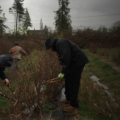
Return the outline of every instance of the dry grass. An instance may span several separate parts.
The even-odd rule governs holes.
[[[4,40],[1,40],[0,38],[0,55],[3,54],[8,54],[8,52],[12,46],[12,43],[8,41]]]
[[[30,110],[31,106],[37,103],[36,109],[39,113],[40,114],[39,119],[44,119],[42,115],[42,110],[45,105],[51,102],[51,101],[58,93],[63,84],[59,83],[49,84],[45,83],[47,90],[46,88],[42,91],[40,91],[45,81],[54,78],[56,78],[59,72],[61,72],[61,67],[59,63],[57,55],[50,51],[45,51],[44,38],[45,37],[37,36],[30,36],[24,37],[26,36],[16,37],[10,36],[8,35],[0,39],[0,54],[8,54],[8,52],[13,45],[14,41],[18,41],[21,47],[22,47],[26,50],[29,55],[23,59],[24,60],[19,63],[19,70],[14,72],[15,73],[9,73],[8,71],[8,76],[11,81],[11,84],[14,84],[12,88],[16,91],[16,97],[21,100],[20,101],[24,102],[25,106],[21,105],[21,103],[19,103],[15,106],[14,107],[12,102],[9,102],[10,106],[9,108],[8,115],[5,119],[7,120],[11,120],[15,119],[18,120],[22,120],[29,119],[27,116],[27,112],[23,114],[21,111],[25,109],[29,109],[32,114],[32,111]],[[91,82],[84,72],[81,83],[80,95],[79,98],[81,102],[85,102],[91,104],[96,111],[101,115],[108,116],[111,118],[114,113],[116,114],[118,109],[119,108],[115,108],[115,107],[104,92],[102,88]],[[102,43],[96,32],[89,29],[87,29],[82,31],[80,30],[76,31],[74,35],[73,36],[71,32],[64,32],[62,37],[70,40],[75,43],[81,48],[89,48],[90,52],[97,53],[97,48],[103,48],[120,47],[120,42],[116,40],[113,36],[111,38],[111,34],[102,38]],[[110,54],[109,51],[99,51],[99,54],[108,58]],[[37,95],[34,89],[34,84],[37,85]],[[57,38],[57,33],[54,33],[50,35]],[[118,61],[119,57],[117,53],[117,58],[116,58],[116,54],[114,58],[117,59]],[[40,101],[43,101],[43,104],[40,103]],[[12,96],[12,93],[9,94]],[[34,118],[36,117],[35,115]]]
[[[107,119],[105,120],[109,120],[110,118],[110,120],[114,118],[116,120],[118,120],[119,112],[118,113],[119,109],[119,106],[110,100],[109,96],[104,92],[103,88],[95,83],[94,84],[86,74],[85,71],[82,76],[81,85],[79,97],[79,99],[81,102],[82,103],[88,104],[90,105],[95,109],[98,114],[98,115],[102,115],[104,119],[105,118]],[[116,116],[118,117],[115,117]]]
[[[14,42],[17,41],[22,48],[29,54],[34,50],[43,50],[45,45],[44,44],[45,39],[40,37],[41,36],[29,36],[22,39],[15,38],[17,39],[13,38],[15,39],[6,39],[4,38],[0,39],[0,55],[3,54],[9,54],[9,50],[14,46]]]
[[[97,59],[97,55],[86,52],[87,50],[85,52],[87,55],[90,61],[86,66],[84,70],[83,75],[81,82],[81,86],[79,99],[80,99],[83,104],[90,104],[95,110],[98,115],[103,116],[103,119],[110,120],[119,120],[119,112],[117,111],[120,111],[120,104],[119,99],[120,101],[119,92],[119,72],[118,72],[114,70],[107,64],[103,62],[98,58]],[[99,78],[101,83],[106,85],[109,89],[107,90],[111,93],[113,93],[112,97],[116,100],[115,101],[114,103],[110,98],[105,92],[103,88],[95,83],[92,82],[90,78],[91,74],[92,76],[93,74],[97,76]]]
[[[42,110],[46,104],[49,104],[56,96],[63,85],[59,82],[57,82],[53,84],[48,84],[46,81],[57,77],[58,73],[62,72],[61,71],[61,67],[58,60],[57,54],[50,51],[41,51],[34,50],[31,55],[24,58],[24,61],[21,61],[19,64],[19,71],[17,73],[17,77],[14,72],[11,76],[8,77],[15,78],[13,77],[17,78],[13,80],[12,79],[11,84],[16,84],[14,87],[17,98],[25,104],[24,107],[24,109],[28,109],[32,113],[31,107],[36,104],[38,105],[34,108],[40,113],[39,119],[43,120],[42,111]],[[18,120],[22,120],[27,119],[27,110],[26,113],[22,114],[23,106],[19,101],[18,104],[15,106],[14,107],[12,103],[11,106],[11,111],[7,117],[6,119],[12,120],[15,118]],[[38,86],[37,87],[37,94],[34,90],[34,85]],[[47,88],[43,89],[43,85],[47,86],[45,87]],[[34,118],[36,117],[35,115]],[[42,101],[42,105],[41,103]],[[41,90],[42,89],[44,90]]]

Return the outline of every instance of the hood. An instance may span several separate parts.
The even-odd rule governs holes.
[[[45,44],[47,51],[51,46],[54,47],[57,39],[55,38],[49,37],[51,38],[46,39]]]
[[[2,65],[6,67],[11,67],[11,64],[9,62],[13,61],[13,57],[12,59],[11,55],[3,54],[5,55],[0,55],[0,65]]]

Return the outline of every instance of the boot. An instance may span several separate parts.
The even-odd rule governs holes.
[[[77,112],[77,108],[73,107],[70,105],[66,106],[68,107],[63,108],[63,110],[64,112],[73,113]]]
[[[63,100],[59,102],[62,104],[70,104],[70,101],[66,100]]]

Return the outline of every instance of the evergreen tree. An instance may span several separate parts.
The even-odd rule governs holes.
[[[40,30],[43,30],[43,24],[42,19],[41,17],[40,24]]]
[[[2,33],[5,32],[8,27],[3,23],[5,23],[7,19],[5,18],[0,17],[0,34],[4,34]]]
[[[23,20],[24,12],[23,3],[22,2],[24,1],[20,0],[14,0],[14,3],[12,7],[14,11],[13,10],[13,14],[15,12],[16,13],[15,17],[16,17],[16,34],[17,32],[18,23],[17,22],[21,22]]]
[[[5,32],[5,31],[8,27],[3,23],[5,23],[7,19],[5,17],[5,13],[3,13],[3,17],[0,17],[0,34],[4,34],[2,33]],[[1,5],[0,8],[0,13],[1,15],[3,10],[1,9]]]
[[[44,31],[47,32],[48,32],[48,28],[45,24]]]
[[[70,8],[68,8],[69,2],[69,0],[59,0],[59,6],[60,6],[58,10],[56,11],[55,12],[55,16],[56,14],[55,19],[55,26],[57,31],[70,30],[72,29],[71,25],[71,21],[69,13],[70,12]]]
[[[0,8],[0,15],[2,11]]]
[[[48,35],[48,28],[45,24],[44,29],[44,34],[47,35]]]
[[[26,7],[26,11],[25,11],[23,24],[24,32],[27,32],[28,28],[28,27],[32,27],[31,19],[28,11]]]
[[[112,26],[111,25],[110,32],[114,33],[118,34],[116,33],[120,34],[120,21],[115,22]]]

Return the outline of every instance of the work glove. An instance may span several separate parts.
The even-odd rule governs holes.
[[[61,72],[58,76],[58,79],[63,79],[64,78],[64,74],[62,73]]]
[[[4,80],[4,84],[8,87],[10,87],[9,80],[7,78]]]

